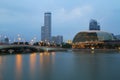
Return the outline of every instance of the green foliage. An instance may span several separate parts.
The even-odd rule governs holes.
[[[72,45],[67,43],[62,43],[62,48],[72,48]]]

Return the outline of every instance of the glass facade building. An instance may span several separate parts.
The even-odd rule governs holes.
[[[96,20],[92,19],[91,18],[89,25],[89,30],[100,30],[100,26]]]
[[[52,38],[52,42],[56,44],[62,44],[63,42],[63,36],[57,35],[59,36],[53,36]]]
[[[108,48],[110,49],[113,48],[111,49],[115,48],[113,49],[118,48],[120,47],[119,43],[120,45],[120,41],[116,40],[116,39],[113,34],[107,32],[95,30],[96,31],[92,30],[89,30],[91,31],[83,31],[76,34],[73,40],[72,48],[86,48],[95,49],[93,48],[100,49],[108,49]]]
[[[47,42],[51,42],[51,13],[50,12],[46,12],[45,14],[44,12],[44,26],[41,27],[41,40]]]
[[[82,31],[84,32],[80,32],[74,37],[73,42],[73,43],[80,42],[93,41],[100,41],[111,40],[115,40],[114,36],[110,33],[101,31]]]

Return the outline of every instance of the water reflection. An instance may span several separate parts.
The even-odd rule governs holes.
[[[30,66],[29,64],[30,70],[29,69],[30,72],[30,78],[31,80],[35,78],[35,74],[37,66],[36,65],[36,58],[37,60],[36,55],[37,57],[36,53],[32,53],[31,55],[30,53],[30,61],[29,59],[30,63],[29,62]]]
[[[0,55],[0,64],[2,64],[2,57]]]
[[[51,73],[52,75],[51,71],[52,73],[52,68],[55,61],[55,52],[50,52],[52,53],[46,52],[42,53],[33,53],[24,55],[20,54],[15,55],[15,80],[30,79],[28,80],[39,79],[44,79],[48,78],[46,79],[50,78]],[[0,61],[2,64],[2,60],[0,56]],[[28,56],[29,54],[29,58]]]
[[[95,53],[93,49],[91,52],[93,55]]]
[[[2,57],[0,55],[0,80],[4,80],[2,78],[2,69],[1,71],[2,68],[1,64],[2,66]]]
[[[79,71],[78,73],[81,74],[77,76],[81,76],[82,74],[82,78],[84,75],[84,78],[87,77],[87,80],[114,80],[117,76],[120,80],[120,77],[118,75],[120,72],[117,71],[120,71],[120,69],[119,70],[118,66],[120,67],[120,63],[119,63],[120,61],[118,60],[120,57],[120,56],[119,52],[115,51],[95,51],[94,50],[94,54],[92,54],[93,52],[88,52],[86,51],[82,52],[78,51],[80,52],[72,52],[74,53],[73,57],[74,55],[74,59],[76,63],[74,64],[75,66],[76,72]],[[80,58],[77,58],[78,57]]]
[[[43,53],[40,53],[40,63],[42,66],[43,62]]]
[[[50,62],[54,64],[55,58],[55,52],[50,52],[52,53],[46,52],[42,53],[40,53],[40,64],[43,65],[45,65],[42,63],[49,63]]]
[[[55,52],[50,53],[52,54],[52,64],[56,63],[55,62]]]
[[[20,54],[16,55],[16,61],[15,59],[16,63],[16,80],[21,80],[22,74],[22,56],[23,55]]]
[[[36,53],[32,53],[30,56],[30,69],[31,73],[34,73],[35,69],[36,61]]]
[[[20,54],[10,55],[0,56],[0,80],[106,80],[110,80],[110,78],[113,79],[114,77],[118,77],[120,79],[118,75],[120,74],[120,68],[119,70],[120,64],[120,54],[117,52],[99,52],[93,51],[95,52],[87,51],[88,52],[83,51],[71,52],[73,51],[69,52],[48,52],[38,53],[24,54]],[[6,76],[7,74],[7,78]],[[95,54],[92,54],[93,53]]]

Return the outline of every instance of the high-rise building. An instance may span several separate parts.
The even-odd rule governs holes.
[[[59,44],[63,43],[63,36],[58,35],[57,38],[57,44]]]
[[[5,36],[0,35],[0,44],[9,44],[9,38]]]
[[[52,38],[52,42],[56,44],[62,44],[63,42],[63,36],[57,35],[59,36],[53,36]]]
[[[10,38],[6,37],[4,39],[4,44],[9,44],[9,39]]]
[[[41,40],[47,42],[51,42],[51,13],[50,12],[46,12],[45,14],[44,12],[44,26],[41,27]]]
[[[43,25],[41,28],[41,41],[44,41],[45,39],[45,27]]]
[[[89,25],[89,30],[100,30],[100,26],[96,20],[92,19],[91,18]]]

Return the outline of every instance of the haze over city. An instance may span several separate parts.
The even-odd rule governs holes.
[[[71,39],[72,40],[76,33],[77,33],[84,30],[88,30],[89,24],[90,19],[96,19],[99,23],[101,27],[101,30],[110,32],[115,34],[116,35],[120,34],[119,32],[120,28],[120,22],[119,24],[120,19],[120,15],[119,17],[120,11],[120,4],[119,6],[120,1],[118,0],[111,0],[113,1],[105,0],[99,0],[101,1],[95,0],[77,0],[73,1],[67,0],[22,0],[18,1],[14,0],[3,0],[5,1],[0,1],[0,34],[5,35],[13,39],[13,38],[17,36],[17,34],[20,34],[24,37],[29,41],[31,39],[35,36],[36,36],[38,41],[41,40],[41,26],[45,25],[44,24],[44,12],[51,12],[52,14],[52,35],[63,35],[65,40]]]
[[[0,0],[0,80],[120,80],[120,0]]]

